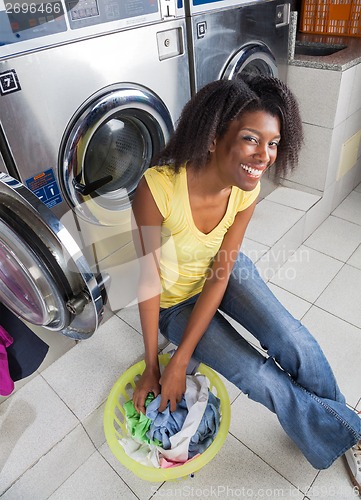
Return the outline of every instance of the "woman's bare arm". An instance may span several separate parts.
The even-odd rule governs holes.
[[[133,400],[136,410],[145,413],[144,402],[148,393],[152,391],[156,397],[160,391],[159,380],[160,376],[158,360],[158,329],[160,302],[160,287],[159,264],[161,240],[161,226],[163,218],[157,207],[144,177],[139,183],[133,203],[133,227],[134,241],[140,264],[140,276],[138,290],[138,304],[145,349],[145,358],[146,368],[143,375],[139,381],[133,396]]]

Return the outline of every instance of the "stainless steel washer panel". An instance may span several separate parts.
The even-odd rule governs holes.
[[[201,0],[203,1],[196,0],[185,0],[186,12],[187,15],[195,15],[193,14],[208,12],[216,10],[225,10],[225,9],[247,4],[252,3],[253,0]]]
[[[129,29],[149,24],[160,23],[176,18],[181,18],[185,16],[183,3],[176,0],[81,0],[72,1],[57,0],[50,2],[0,2],[0,60],[26,53],[68,43],[87,38]]]

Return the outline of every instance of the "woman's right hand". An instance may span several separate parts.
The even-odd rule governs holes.
[[[133,402],[135,409],[140,413],[141,411],[145,415],[145,401],[148,393],[152,392],[156,398],[160,392],[160,383],[159,385],[160,374],[159,365],[155,368],[148,368],[146,367],[137,384],[133,396]]]

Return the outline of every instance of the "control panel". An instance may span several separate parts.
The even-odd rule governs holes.
[[[165,20],[184,15],[184,10],[182,0],[0,0],[0,60],[9,56],[28,51],[41,49],[49,46],[99,34]]]
[[[216,10],[221,10],[248,4],[264,3],[266,0],[187,0],[186,7],[187,15],[192,15],[202,13],[210,12]]]

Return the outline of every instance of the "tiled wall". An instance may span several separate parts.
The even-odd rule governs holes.
[[[356,133],[361,130],[361,63],[344,71],[337,71],[296,66],[289,66],[288,83],[298,99],[304,126],[305,144],[301,154],[299,168],[283,182],[287,186],[322,195],[318,209],[320,220],[314,224],[321,223],[331,212],[352,190],[361,180],[361,146],[358,150],[358,158],[356,163],[347,173],[337,180],[342,144]],[[315,229],[316,225],[309,230]]]

